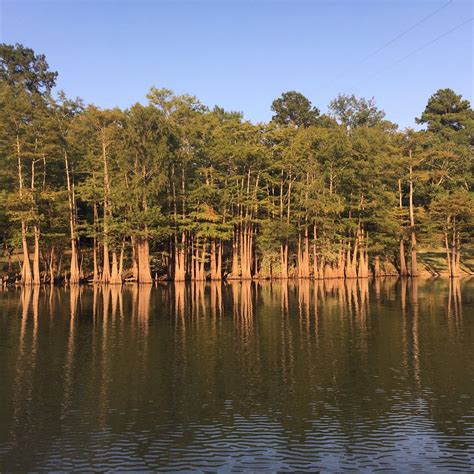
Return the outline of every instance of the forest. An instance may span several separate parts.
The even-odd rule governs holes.
[[[445,261],[446,275],[456,278],[473,272],[466,261],[474,249],[474,220],[473,177],[474,113],[468,100],[447,87],[434,92],[416,120],[421,130],[401,129],[386,118],[373,100],[342,94],[331,101],[325,115],[301,93],[288,90],[270,104],[274,117],[267,123],[251,123],[239,112],[207,107],[196,98],[151,86],[145,104],[137,103],[126,109],[103,109],[55,90],[57,73],[50,70],[45,57],[24,46],[1,44],[0,53],[0,282],[28,285],[89,282],[115,285],[130,281],[150,283],[156,280],[190,281],[271,278],[363,278],[391,275],[414,277],[420,276],[419,249],[438,249]],[[423,271],[438,273],[424,264]]]

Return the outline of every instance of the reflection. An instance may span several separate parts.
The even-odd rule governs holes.
[[[95,322],[97,315],[97,307],[98,301],[99,285],[95,284],[93,286],[93,306],[92,313],[94,322]]]
[[[109,357],[108,348],[109,350],[109,309],[111,285],[102,285],[100,290],[102,294],[102,323],[100,327],[102,328],[101,337],[100,359],[99,392],[99,427],[104,430],[107,425],[108,397],[109,390],[110,372],[108,365]]]
[[[78,285],[72,285],[69,291],[69,304],[70,312],[69,327],[68,346],[67,355],[66,370],[67,374],[70,368],[72,362],[74,347],[74,337],[79,296],[80,288]]]
[[[137,312],[139,324],[141,329],[146,333],[148,332],[149,321],[150,315],[150,299],[151,295],[152,287],[151,285],[134,285],[134,292],[138,295]]]
[[[298,289],[298,301],[300,321],[304,319],[309,322],[310,310],[310,281],[306,279],[299,282]]]
[[[288,314],[288,297],[289,293],[288,286],[288,280],[284,278],[281,282],[280,288],[281,296],[280,300],[281,302],[281,312],[283,316],[287,316]]]
[[[323,290],[323,288],[321,284],[321,281],[317,279],[316,278],[313,282],[313,295],[314,317],[314,333],[316,337],[318,336],[319,328],[319,302],[320,294]]]
[[[266,282],[220,282],[180,284],[72,287],[55,291],[31,288],[2,293],[0,360],[5,361],[0,388],[0,470],[37,470],[40,462],[46,470],[93,468],[139,470],[145,457],[161,470],[204,470],[209,459],[216,459],[215,469],[235,459],[235,449],[244,449],[248,456],[247,470],[288,470],[328,468],[321,459],[333,459],[355,469],[360,466],[356,457],[373,459],[373,469],[387,467],[376,456],[393,465],[398,456],[412,456],[413,466],[447,468],[456,466],[468,471],[465,452],[472,444],[472,408],[474,367],[471,362],[473,319],[468,317],[469,292],[459,280],[431,282],[379,278],[377,284],[366,279]],[[412,451],[410,447],[423,432],[423,450]],[[429,464],[440,451],[443,455],[439,465]],[[6,459],[17,459],[19,464],[4,465]],[[201,452],[204,462],[196,463]]]
[[[201,280],[195,280],[191,285],[191,297],[190,301],[192,317],[198,320],[202,317],[206,315],[206,308],[204,296],[206,284],[206,282]]]
[[[380,303],[381,299],[381,291],[382,285],[381,280],[383,279],[379,277],[375,277],[373,280],[374,287],[375,291],[376,299],[377,303]]]
[[[399,279],[395,277],[385,277],[381,278],[378,278],[381,282],[382,291],[383,295],[383,301],[394,301],[397,295],[396,289],[398,284]]]
[[[253,319],[253,302],[252,297],[253,283],[248,280],[240,282],[231,282],[233,299],[234,319],[239,322],[240,327],[248,329],[252,325]]]
[[[122,289],[117,286],[119,285],[110,285],[111,303],[111,311],[112,319],[114,322],[117,318],[117,313],[120,306],[121,306],[119,302],[120,302],[122,295]],[[119,316],[121,319],[121,314],[119,311]]]
[[[62,406],[62,417],[67,410],[68,410],[72,403],[73,381],[73,366],[75,354],[75,339],[76,321],[78,306],[79,294],[82,289],[79,285],[71,285],[69,289],[69,332],[67,346],[66,357],[64,369],[64,400]]]
[[[211,314],[213,318],[217,318],[223,316],[223,311],[222,288],[222,281],[216,280],[212,280],[210,283],[210,297],[211,301],[210,305],[211,307]]]
[[[312,282],[308,279],[300,280],[298,287],[298,300],[299,316],[300,330],[302,335],[305,335],[306,340],[309,340],[311,324],[310,313],[311,302],[314,304],[310,297],[310,287],[312,286]]]
[[[418,278],[410,278],[411,296],[411,301],[413,314],[412,321],[412,333],[413,355],[413,368],[415,384],[417,391],[419,392],[421,388],[420,354],[419,341],[419,315],[418,292]]]
[[[35,386],[35,371],[37,355],[38,333],[38,312],[40,292],[40,287],[37,285],[32,288],[31,286],[25,286],[21,288],[20,295],[21,319],[18,346],[18,350],[15,367],[13,387],[15,396],[13,400],[13,422],[11,425],[10,438],[17,442],[17,438],[21,438],[21,431],[24,423],[30,423],[35,414],[31,407],[33,394]],[[30,322],[30,314],[32,317]]]
[[[21,304],[21,326],[19,346],[19,359],[21,359],[23,355],[25,348],[25,341],[27,325],[28,315],[29,306],[31,301],[32,291],[33,291],[31,286],[24,286],[21,290],[21,294],[20,298]]]
[[[187,287],[185,283],[177,282],[172,285],[174,292],[174,305],[173,312],[176,318],[183,320],[185,319],[186,295],[186,291]]]
[[[462,322],[462,309],[461,286],[461,282],[459,278],[450,278],[449,281],[448,299],[447,310],[447,314],[450,328],[454,327],[459,328],[459,326]]]
[[[348,279],[346,283],[347,303],[347,309],[350,317],[349,321],[352,327],[352,323],[354,314],[354,308],[356,308],[356,315],[358,312],[359,304],[357,290],[357,279]]]
[[[367,318],[369,310],[369,284],[368,279],[359,279],[360,305],[360,312],[361,320],[365,323],[367,322]]]
[[[407,298],[408,278],[400,278],[400,300],[402,320],[402,361],[404,370],[408,370],[409,359],[409,355],[407,327]]]

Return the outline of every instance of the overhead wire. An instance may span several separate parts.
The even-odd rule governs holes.
[[[379,53],[386,48],[391,45],[404,36],[410,32],[442,10],[451,4],[454,0],[450,0],[434,10],[411,26],[395,36],[381,46],[364,57],[346,69],[342,71],[330,81],[327,82],[330,84],[337,80],[346,75],[353,70],[358,68],[362,64]]]
[[[448,30],[412,51],[406,55],[393,62],[387,66],[377,71],[369,76],[365,79],[352,86],[351,89],[353,89],[357,87],[368,80],[370,80],[378,76],[384,72],[390,69],[397,64],[403,61],[416,54],[427,47],[433,44],[470,22],[474,20],[474,17],[471,17],[463,22]]]

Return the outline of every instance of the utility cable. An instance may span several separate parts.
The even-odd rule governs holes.
[[[330,81],[328,81],[328,84],[332,84],[336,80],[337,80],[346,75],[353,70],[357,68],[371,58],[379,53],[386,48],[391,45],[404,36],[432,17],[440,11],[445,8],[453,2],[453,0],[449,0],[449,1],[433,11],[405,30],[400,33],[366,56],[348,68],[344,70],[335,77]]]
[[[364,80],[354,85],[351,89],[353,89],[357,87],[368,80],[372,79],[377,76],[408,58],[416,54],[420,51],[431,45],[455,31],[473,20],[474,20],[474,17],[472,17],[454,27],[419,47],[413,51],[393,62],[389,65],[381,70],[377,71],[369,76]]]

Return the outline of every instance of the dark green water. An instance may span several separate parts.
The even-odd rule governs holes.
[[[0,470],[290,470],[393,469],[399,471],[474,470],[474,282],[378,281],[374,283],[338,282],[200,284],[118,289],[37,289],[0,291]]]

